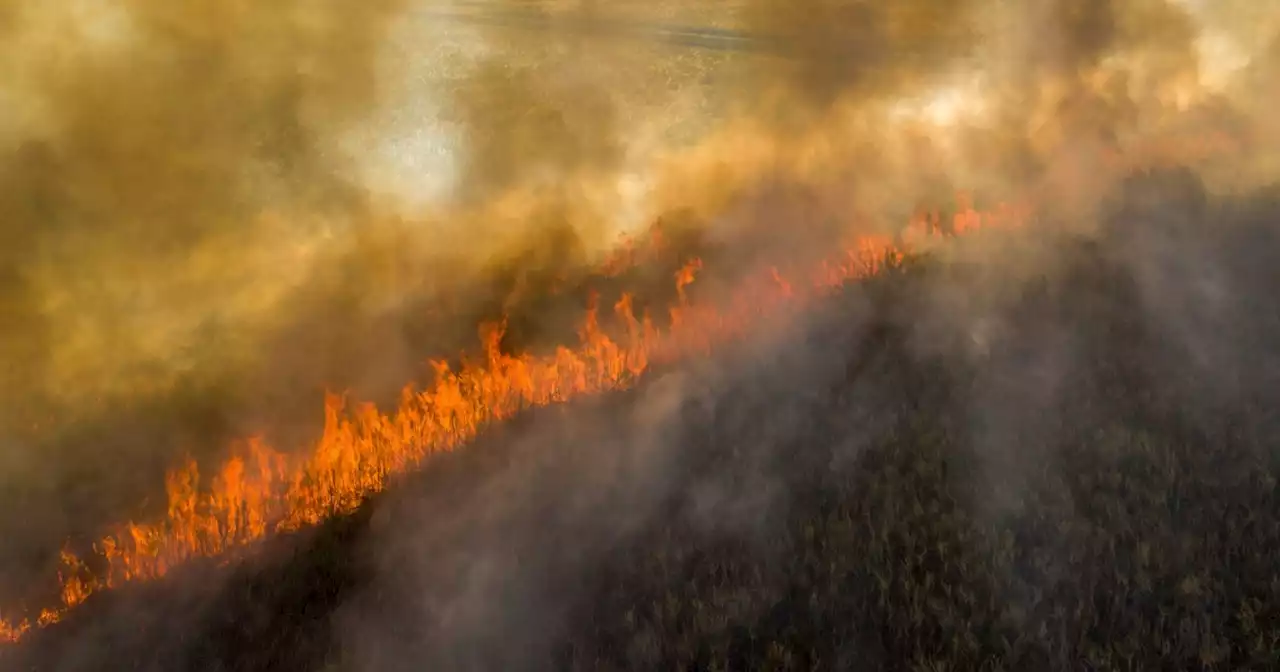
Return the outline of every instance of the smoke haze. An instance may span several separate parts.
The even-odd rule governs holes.
[[[426,378],[425,360],[474,347],[477,323],[502,316],[528,327],[512,340],[533,348],[568,339],[583,303],[579,285],[620,233],[660,221],[717,252],[707,274],[739,277],[762,263],[801,263],[856,233],[895,233],[921,208],[945,207],[962,190],[981,208],[1002,200],[1031,203],[1044,236],[1069,231],[1113,240],[1156,333],[1167,335],[1197,373],[1222,372],[1207,389],[1231,399],[1261,389],[1239,353],[1261,353],[1246,320],[1269,248],[1206,239],[1215,219],[1184,214],[1201,198],[1275,183],[1280,136],[1273,82],[1280,78],[1280,14],[1266,2],[1039,0],[1024,3],[824,0],[764,0],[643,8],[624,3],[453,2],[447,7],[521,21],[447,22],[412,0],[336,4],[137,0],[108,4],[0,1],[0,433],[0,510],[39,512],[0,517],[0,538],[21,540],[0,553],[16,572],[45,572],[65,539],[93,537],[104,525],[162,510],[163,473],[185,452],[214,463],[230,440],[262,432],[283,449],[301,446],[320,429],[320,393],[332,388],[386,404],[405,383]],[[914,346],[922,353],[999,339],[1002,311],[1022,287],[1062,263],[1055,248],[1032,241],[1010,248],[988,241],[954,253],[990,273],[965,291],[940,286],[925,293]],[[973,423],[992,451],[992,480],[1017,481],[1031,455],[1013,448],[1036,427],[1031,413],[1004,412],[1012,400],[1054,409],[1056,390],[1086,346],[1056,324],[1025,340],[1026,357],[985,363]],[[1189,218],[1178,234],[1101,231],[1118,185],[1134,165],[1189,166],[1188,182],[1151,189],[1151,219]],[[520,486],[499,483],[463,501],[498,500],[505,524],[458,519],[459,530],[411,543],[454,546],[458,565],[516,525]],[[665,468],[626,464],[582,465],[574,479],[607,473],[599,492],[626,482],[636,498],[611,504],[643,515],[669,484]],[[450,597],[467,608],[492,603],[504,571],[476,566],[470,594]],[[530,613],[480,611],[456,616],[469,629],[497,617],[527,625]],[[714,25],[687,49],[644,36]],[[635,24],[634,39],[611,39],[592,26],[612,19]],[[679,440],[641,437],[632,448],[660,456]],[[730,501],[709,508],[760,512],[766,503]],[[615,522],[586,518],[594,542]],[[1248,281],[1230,279],[1243,254],[1250,260]],[[796,392],[822,383],[797,374]],[[746,490],[771,492],[764,475]],[[1188,317],[1207,305],[1214,319]]]

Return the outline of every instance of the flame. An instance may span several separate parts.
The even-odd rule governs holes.
[[[218,557],[227,563],[272,533],[298,529],[356,509],[365,498],[383,489],[394,475],[406,473],[434,454],[454,450],[472,439],[484,426],[510,418],[523,410],[631,386],[653,366],[712,351],[718,345],[741,337],[783,308],[794,311],[830,289],[881,272],[930,239],[942,236],[937,213],[915,219],[898,241],[888,236],[860,236],[803,277],[787,277],[776,267],[746,283],[722,306],[695,305],[686,293],[704,267],[700,259],[691,259],[673,275],[679,299],[669,308],[670,326],[660,329],[647,312],[636,317],[631,294],[623,294],[612,308],[621,332],[616,341],[601,327],[596,296],[591,298],[574,347],[560,346],[551,356],[511,355],[499,350],[506,324],[484,324],[479,328],[484,357],[478,361],[465,361],[456,371],[447,362],[433,361],[435,383],[421,391],[406,385],[396,408],[385,414],[369,403],[349,407],[343,395],[326,395],[323,431],[310,453],[295,456],[277,450],[258,437],[233,445],[230,457],[203,486],[199,466],[189,457],[166,476],[167,516],[154,522],[124,524],[94,544],[90,563],[65,548],[61,555],[61,604],[43,609],[37,617],[6,620],[0,612],[0,642],[16,642],[33,629],[55,623],[93,594],[129,583],[157,579],[195,557]],[[1003,207],[992,213],[978,213],[966,204],[953,218],[952,229],[957,235],[984,228],[1020,227],[1028,213],[1025,209]],[[655,234],[644,249],[629,241],[605,268],[610,274],[637,261],[635,250],[646,249],[650,255],[664,249],[661,238]]]

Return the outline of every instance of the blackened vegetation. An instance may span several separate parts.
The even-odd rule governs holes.
[[[817,321],[767,353],[728,352],[722,361],[686,375],[678,406],[659,423],[628,421],[671,377],[613,397],[535,412],[489,433],[470,449],[442,457],[360,513],[269,549],[261,566],[229,569],[223,587],[192,603],[187,582],[95,598],[67,624],[40,634],[11,655],[17,669],[280,670],[549,669],[874,669],[897,670],[1262,669],[1280,668],[1280,502],[1276,412],[1280,321],[1272,293],[1280,284],[1276,193],[1215,200],[1184,174],[1136,176],[1119,196],[1098,239],[1061,241],[1057,262],[1001,311],[1002,329],[983,352],[967,348],[968,331],[922,334],[933,288],[970,282],[963,268],[921,260],[834,297]]]

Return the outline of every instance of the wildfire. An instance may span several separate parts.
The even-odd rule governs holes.
[[[0,619],[0,642],[16,642],[34,628],[53,624],[94,593],[132,582],[153,580],[194,557],[233,557],[273,532],[297,529],[355,509],[366,497],[383,489],[391,476],[409,471],[435,453],[453,450],[471,440],[486,425],[507,419],[523,410],[630,386],[654,365],[713,350],[717,345],[739,337],[784,306],[794,310],[830,288],[877,273],[928,238],[941,235],[937,214],[917,219],[899,242],[889,237],[860,237],[812,270],[808,277],[785,277],[776,267],[740,288],[723,306],[695,305],[685,293],[703,267],[700,259],[689,260],[674,276],[678,299],[669,309],[670,325],[660,329],[647,311],[635,316],[631,295],[625,294],[612,306],[618,332],[611,337],[602,326],[594,298],[580,326],[578,344],[545,356],[506,354],[498,348],[506,325],[489,323],[479,327],[484,357],[455,369],[445,362],[434,362],[435,383],[423,390],[404,387],[397,408],[385,414],[369,403],[349,408],[344,397],[331,394],[326,397],[323,432],[311,451],[297,456],[276,450],[257,437],[232,446],[231,457],[206,481],[190,458],[167,474],[168,515],[154,522],[123,524],[95,544],[89,562],[67,549],[61,555],[61,603],[32,617]],[[982,227],[1011,227],[1021,225],[1026,212],[1007,208],[984,214],[967,207],[953,217],[952,231],[958,235]],[[663,240],[654,238],[643,249],[630,242],[603,269],[612,276],[645,255],[637,251],[662,249]]]

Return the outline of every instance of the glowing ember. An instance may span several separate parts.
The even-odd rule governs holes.
[[[740,337],[784,306],[794,310],[827,289],[879,272],[927,237],[939,236],[937,217],[915,221],[900,244],[887,237],[861,237],[813,270],[809,277],[785,277],[777,268],[742,286],[727,304],[719,307],[692,305],[685,292],[703,266],[693,259],[675,274],[678,303],[670,307],[670,327],[660,330],[648,314],[636,317],[629,294],[612,306],[624,334],[616,341],[602,330],[594,300],[584,316],[576,348],[559,347],[553,356],[507,355],[498,348],[505,324],[486,324],[479,328],[485,357],[455,370],[444,362],[434,362],[436,380],[427,390],[404,389],[397,409],[384,414],[368,403],[349,409],[341,396],[327,396],[323,432],[310,453],[293,457],[252,438],[233,447],[232,455],[204,485],[196,463],[189,459],[167,475],[168,513],[164,519],[147,523],[126,523],[94,545],[91,563],[64,549],[60,563],[61,605],[43,610],[36,619],[0,620],[0,642],[15,642],[33,628],[53,624],[92,594],[130,582],[153,580],[195,557],[231,557],[272,532],[297,529],[355,509],[366,497],[383,489],[391,476],[410,470],[434,453],[452,450],[472,439],[486,425],[506,419],[525,409],[630,386],[653,365],[712,350],[719,344]],[[966,233],[983,226],[1020,226],[1024,211],[1007,209],[985,216],[967,207],[954,216],[953,232]],[[631,243],[605,269],[614,274],[636,262],[637,247]],[[662,249],[661,238],[654,238],[647,249]]]

